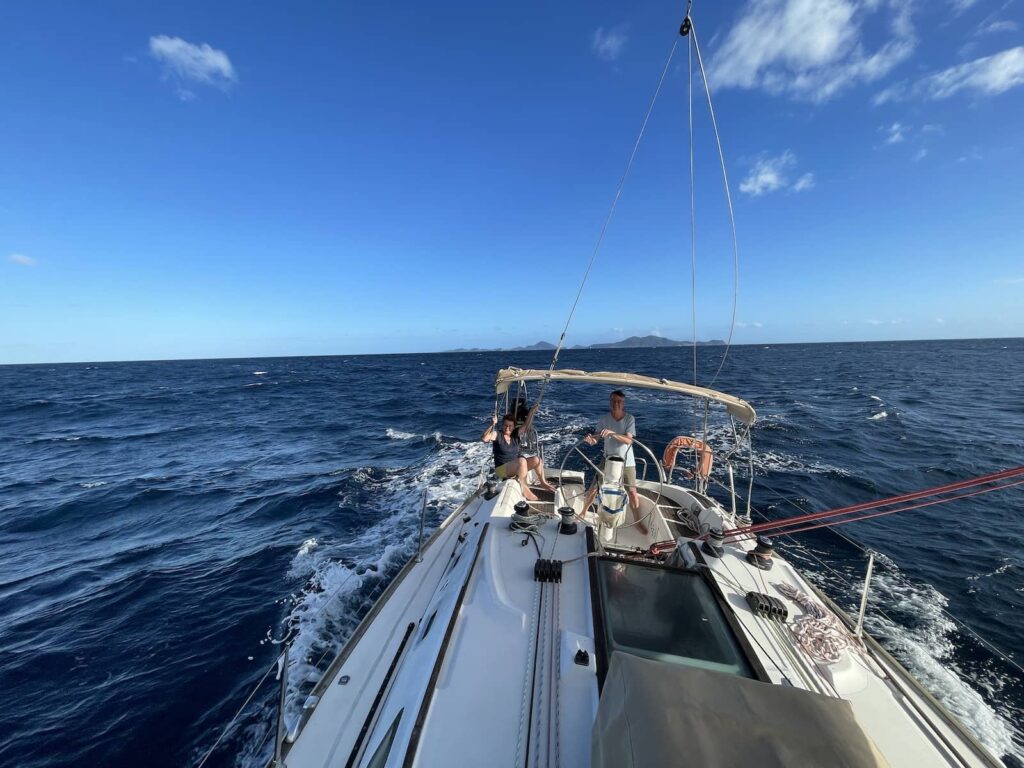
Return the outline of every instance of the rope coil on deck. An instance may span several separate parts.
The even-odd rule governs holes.
[[[838,663],[844,650],[851,648],[859,648],[859,642],[839,622],[835,615],[831,613],[801,590],[787,583],[776,583],[772,585],[782,594],[799,605],[806,612],[788,626],[798,644],[805,653],[816,662],[828,665]]]

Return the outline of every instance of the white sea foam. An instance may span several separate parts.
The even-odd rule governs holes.
[[[1019,759],[1024,759],[1024,752],[1014,742],[1014,724],[1001,716],[986,702],[978,690],[966,681],[954,662],[953,655],[955,648],[952,637],[958,628],[945,612],[948,602],[947,598],[930,585],[909,583],[891,560],[883,555],[875,555],[886,567],[879,569],[872,581],[871,600],[894,619],[875,612],[865,623],[872,633],[886,638],[886,645],[930,692],[934,695],[996,756],[1012,754]],[[1002,685],[997,679],[987,683],[995,690]],[[971,674],[972,681],[977,685],[980,681]]]
[[[888,417],[889,413],[884,410],[880,412],[873,415],[869,417],[869,420],[880,420]]]
[[[320,563],[324,558],[320,550],[320,543],[317,538],[313,537],[304,541],[293,558],[286,575],[290,578],[307,578],[313,574]]]
[[[255,382],[257,383],[253,383],[242,385],[245,387],[259,387],[263,386],[263,382]]]
[[[304,541],[297,554],[297,556],[304,556],[309,554],[319,546],[318,540],[314,537]]]
[[[79,483],[80,487],[87,489],[95,488],[105,486],[107,483],[107,481],[94,481],[90,482]]]
[[[876,395],[870,395],[869,398],[878,402],[884,402],[881,397],[880,397]]]
[[[766,474],[781,472],[788,472],[812,474],[832,474],[842,476],[849,476],[848,470],[819,461],[802,459],[792,455],[770,451],[754,451],[754,462],[755,472]]]
[[[408,440],[417,438],[418,435],[411,433],[398,430],[388,427],[385,431],[386,436],[391,439],[400,440]]]
[[[446,515],[478,485],[489,462],[489,447],[480,442],[446,441],[438,434],[439,448],[424,465],[385,471],[383,479],[378,471],[362,467],[351,473],[349,480],[364,486],[373,500],[364,513],[379,518],[372,526],[347,541],[329,543],[313,537],[300,544],[286,574],[289,579],[305,579],[304,586],[285,600],[291,605],[283,625],[291,638],[288,719],[296,718],[306,694],[355,627],[360,615],[378,595],[395,571],[414,554],[423,488],[427,488],[432,516]],[[280,633],[270,631],[264,641]],[[348,496],[351,491],[341,490],[338,495]]]
[[[254,375],[258,376],[265,375],[269,372],[267,371],[254,371],[253,374]]]

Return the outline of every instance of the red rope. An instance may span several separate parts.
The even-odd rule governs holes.
[[[777,531],[771,530],[773,534],[789,535],[831,526],[853,522],[857,522],[900,512],[926,507],[937,504],[961,499],[1024,484],[1024,479],[1013,482],[956,495],[937,499],[894,509],[886,510],[841,520],[834,520],[788,530]],[[737,538],[730,538],[730,543],[757,538],[756,534],[744,533]]]
[[[757,533],[770,529],[774,530],[803,523],[839,516],[918,499],[943,493],[960,490],[1018,476],[1024,474],[1024,467],[1017,467],[987,475],[915,492],[840,508],[751,525],[734,528],[725,532],[727,536],[740,536]]]

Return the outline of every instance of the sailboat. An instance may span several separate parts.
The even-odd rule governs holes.
[[[678,400],[680,412],[700,414],[701,429],[658,447],[633,439],[638,505],[627,504],[622,468],[588,455],[586,435],[561,456],[545,456],[550,492],[532,474],[525,485],[489,474],[437,528],[382,593],[289,723],[284,717],[288,651],[279,660],[282,702],[271,765],[290,768],[387,768],[419,766],[614,767],[669,765],[720,766],[998,766],[1003,765],[862,628],[870,569],[859,616],[850,616],[805,578],[774,546],[771,525],[753,523],[749,503],[736,488],[735,464],[752,461],[751,428],[758,418],[754,406],[739,397],[697,384],[628,372],[592,372],[558,367],[558,349],[548,369],[503,368],[494,379],[495,413],[515,413],[521,403],[542,401],[549,386],[650,393]],[[707,429],[715,418],[729,427],[729,447],[714,448]],[[700,53],[689,13],[679,31]],[[710,483],[713,464],[726,479],[724,484]],[[798,524],[809,526],[827,518],[821,513]]]
[[[803,577],[762,535],[743,535],[752,527],[733,489],[722,502],[710,495],[703,440],[672,441],[661,456],[634,439],[642,474],[638,479],[639,509],[605,499],[603,491],[622,484],[588,460],[579,442],[570,452],[582,468],[551,467],[552,495],[531,484],[540,501],[527,501],[515,479],[485,482],[451,514],[395,578],[315,687],[275,759],[290,768],[321,766],[666,766],[997,766],[1002,765],[851,617]],[[751,404],[731,395],[681,382],[629,373],[509,368],[497,373],[494,392],[506,411],[527,394],[528,386],[554,382],[660,392],[719,413],[734,426],[738,446],[748,445],[756,413]],[[584,509],[586,485],[599,476],[596,503]]]

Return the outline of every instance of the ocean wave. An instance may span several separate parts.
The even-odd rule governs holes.
[[[870,416],[869,420],[875,421],[887,418],[890,414],[884,410]]]
[[[1012,755],[1019,760],[1024,760],[1024,751],[1017,744],[1024,736],[1018,732],[1013,722],[1001,716],[967,680],[974,681],[975,674],[965,675],[955,662],[957,647],[953,640],[959,630],[947,614],[948,598],[930,584],[915,584],[906,579],[892,560],[881,554],[876,554],[876,563],[884,565],[873,576],[870,597],[871,605],[882,608],[881,612],[870,612],[864,623],[873,635],[883,639],[885,645],[915,676],[932,693],[996,756]]]
[[[421,437],[413,433],[406,432],[388,427],[385,431],[385,435],[389,438],[397,440],[409,440]]]
[[[491,451],[484,443],[451,442],[438,444],[433,455],[419,466],[397,470],[362,467],[350,472],[343,482],[357,486],[338,489],[339,505],[346,505],[354,498],[370,498],[370,507],[360,511],[368,520],[378,514],[379,520],[349,540],[328,545],[316,537],[306,538],[293,557],[286,574],[289,579],[303,578],[306,584],[286,598],[289,608],[282,622],[282,632],[291,638],[293,652],[290,663],[289,718],[297,717],[305,697],[371,604],[400,567],[414,554],[424,487],[427,492],[428,513],[434,526],[479,485]],[[269,632],[262,642],[273,641],[274,632]]]

